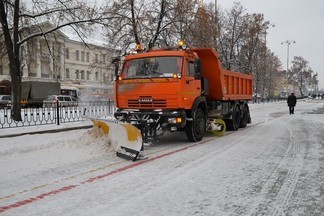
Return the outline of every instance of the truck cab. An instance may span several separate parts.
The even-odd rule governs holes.
[[[141,130],[144,138],[152,134],[156,134],[156,129],[162,129],[162,131],[175,131],[183,129],[186,125],[195,101],[203,102],[206,107],[205,99],[202,95],[202,90],[200,76],[200,69],[198,56],[190,50],[184,50],[178,49],[176,50],[156,50],[128,56],[124,59],[123,67],[119,74],[115,84],[115,101],[118,109],[114,115],[117,119],[137,125]]]

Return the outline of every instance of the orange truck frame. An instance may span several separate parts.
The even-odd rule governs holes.
[[[185,131],[188,140],[193,142],[200,141],[209,127],[208,123],[213,122],[217,119],[221,119],[228,130],[236,130],[247,126],[251,121],[248,101],[252,99],[252,75],[229,71],[222,69],[218,54],[213,48],[184,49],[181,45],[176,49],[152,50],[126,56],[123,61],[123,65],[120,71],[116,66],[115,101],[117,109],[114,115],[117,120],[129,123],[135,126],[141,130],[143,138],[143,142],[151,142],[166,132]],[[115,65],[119,65],[116,61]]]

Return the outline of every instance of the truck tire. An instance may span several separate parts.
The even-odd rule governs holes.
[[[248,122],[248,107],[247,109],[246,105],[244,105],[243,112],[243,113],[240,124],[240,128],[245,128],[247,126]]]
[[[186,132],[187,139],[191,142],[194,142],[201,141],[206,131],[206,117],[203,111],[204,110],[197,108],[193,115],[193,119],[192,121],[188,121],[185,128]]]
[[[240,126],[241,119],[240,116],[240,112],[238,106],[235,106],[234,110],[232,114],[232,119],[227,119],[225,120],[226,124],[226,128],[230,131],[238,130],[238,129]]]

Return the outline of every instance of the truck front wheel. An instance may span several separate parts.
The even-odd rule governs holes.
[[[206,118],[204,113],[203,110],[198,108],[194,113],[193,115],[193,119],[192,121],[188,121],[185,128],[186,132],[186,135],[189,141],[194,142],[196,142],[202,140],[203,137],[206,130]]]

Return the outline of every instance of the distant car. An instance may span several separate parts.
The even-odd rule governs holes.
[[[0,95],[0,109],[10,108],[11,106],[11,96],[9,95]]]
[[[78,101],[75,97],[66,95],[48,95],[43,102],[43,107],[56,107],[58,101],[60,107],[67,107],[78,106]]]

